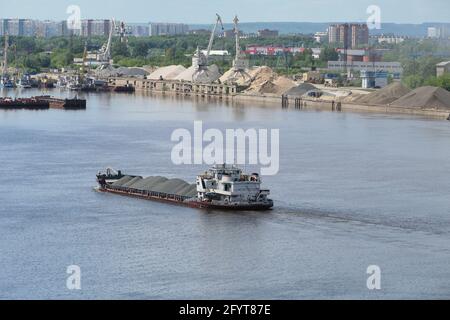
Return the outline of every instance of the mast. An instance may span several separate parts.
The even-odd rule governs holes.
[[[238,24],[239,20],[237,16],[238,15],[236,15],[233,21],[234,23],[235,40],[236,46],[236,54],[235,58],[236,60],[240,58],[240,48],[239,37],[239,33]]]

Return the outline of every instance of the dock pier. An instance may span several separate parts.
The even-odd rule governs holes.
[[[233,97],[238,93],[237,86],[233,85],[213,83],[209,84],[171,80],[153,80],[147,79],[125,78],[109,78],[107,83],[111,86],[132,86],[137,90],[149,92],[166,93],[173,93],[178,95],[195,96],[208,97],[206,96],[227,97]]]

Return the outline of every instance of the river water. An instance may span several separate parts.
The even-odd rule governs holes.
[[[231,104],[210,100],[196,100],[138,94],[89,94],[87,111],[0,111],[0,299],[41,299],[45,298],[76,299],[114,298],[119,299],[343,299],[450,298],[450,126],[448,122],[406,116],[285,110],[277,106],[250,104]],[[175,166],[171,161],[171,133],[177,128],[192,129],[194,120],[202,120],[207,128],[280,128],[280,172],[264,178],[265,187],[271,188],[275,209],[265,213],[210,212],[93,192],[95,173],[109,165],[130,174],[176,176],[191,182],[206,166]],[[67,268],[70,264],[81,267],[81,290],[67,290]],[[381,290],[367,290],[367,270],[369,265],[379,266],[381,273]],[[66,96],[72,93],[52,90],[51,95]],[[21,92],[9,91],[0,94],[12,96]],[[31,89],[26,95],[41,94]]]

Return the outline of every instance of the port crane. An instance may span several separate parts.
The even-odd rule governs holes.
[[[216,14],[217,17],[216,22],[212,31],[212,33],[210,37],[206,55],[206,59],[208,60],[211,52],[213,43],[215,38],[218,25],[220,24],[222,29],[222,33],[224,30],[224,28],[222,20],[219,14]]]
[[[244,79],[244,85],[249,83],[252,81],[252,77],[248,74],[246,70],[248,70],[249,66],[249,61],[245,57],[245,55],[241,52],[240,43],[240,32],[238,26],[239,20],[237,14],[233,20],[234,24],[235,42],[236,50],[235,57],[233,61],[233,69],[234,73],[229,81],[232,82],[236,82],[240,78]]]
[[[110,66],[111,60],[111,53],[112,41],[113,33],[115,29],[115,20],[113,19],[111,20],[110,21],[110,30],[107,43],[103,45],[98,55],[97,60],[102,63],[100,67],[100,70],[104,69]]]
[[[195,67],[196,71],[193,76],[193,82],[213,82],[218,79],[217,75],[211,73],[209,69],[209,58],[212,48],[216,34],[218,26],[220,25],[223,32],[224,28],[221,16],[218,14],[216,14],[216,21],[211,34],[205,55],[198,47],[195,53],[193,59],[193,66]]]

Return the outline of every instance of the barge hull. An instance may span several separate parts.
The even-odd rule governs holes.
[[[220,205],[211,203],[192,200],[193,201],[185,201],[189,199],[184,197],[174,195],[164,194],[159,194],[154,192],[125,190],[112,189],[107,187],[103,188],[99,188],[98,192],[109,193],[146,200],[173,204],[175,205],[201,209],[231,210],[242,211],[265,211],[270,210],[273,206],[273,204],[258,204],[236,205]]]

